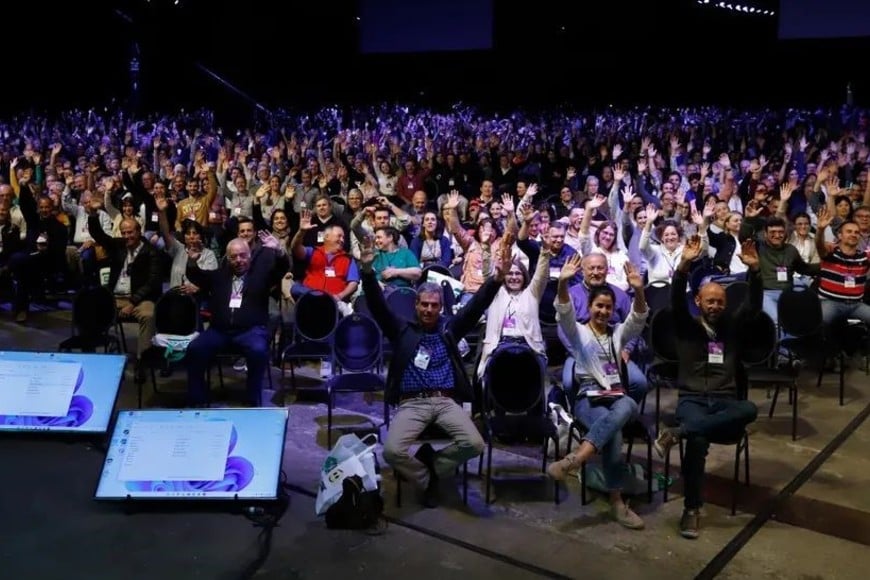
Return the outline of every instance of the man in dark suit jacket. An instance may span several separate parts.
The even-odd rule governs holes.
[[[96,211],[89,217],[88,224],[89,231],[97,244],[106,249],[110,263],[110,274],[107,286],[114,294],[119,316],[123,318],[133,318],[139,323],[137,350],[137,358],[150,346],[154,333],[154,312],[155,302],[162,294],[162,266],[159,251],[144,240],[140,225],[135,219],[126,218],[120,222],[121,238],[112,238],[103,231]],[[91,201],[93,209],[101,207],[102,202],[96,195]]]
[[[189,398],[191,406],[201,406],[207,403],[208,395],[205,373],[212,358],[230,347],[237,349],[245,357],[247,368],[247,388],[252,404],[259,406],[263,379],[268,369],[269,355],[269,334],[267,329],[270,296],[289,268],[289,261],[278,240],[272,235],[260,233],[261,247],[252,252],[248,241],[239,237],[228,243],[224,264],[218,270],[201,270],[197,264],[198,255],[188,253],[187,275],[190,281],[201,289],[202,294],[207,297],[212,316],[209,327],[189,344],[186,353]]]

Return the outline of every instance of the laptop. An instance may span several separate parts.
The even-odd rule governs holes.
[[[125,355],[107,354],[58,353],[8,351],[0,351],[0,431],[38,431],[60,433],[104,434],[108,431],[126,364]]]
[[[283,408],[144,410],[119,410],[95,495],[96,500],[274,500],[278,498],[285,437],[289,412]]]

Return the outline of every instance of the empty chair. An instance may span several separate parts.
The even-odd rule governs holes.
[[[332,344],[332,368],[333,374],[326,382],[328,399],[327,448],[332,448],[332,427],[336,393],[370,392],[385,391],[385,380],[378,372],[382,366],[382,333],[373,319],[359,313],[355,313],[340,320],[334,332]],[[384,400],[384,425],[389,426],[389,406]]]
[[[116,323],[116,310],[114,297],[108,289],[101,286],[86,286],[81,289],[73,299],[72,310],[72,332],[70,337],[61,342],[58,346],[59,351],[80,350],[84,352],[94,352],[101,346],[107,354],[112,347],[115,352],[121,352],[122,348],[118,337],[111,335],[110,331]]]
[[[417,295],[415,290],[410,288],[396,288],[386,296],[386,301],[390,310],[406,320],[413,321],[417,321],[416,308]]]
[[[546,478],[547,456],[547,444],[552,439],[558,456],[558,436],[556,427],[546,412],[545,397],[546,376],[537,354],[524,342],[501,342],[490,356],[483,378],[483,414],[487,447],[486,500],[489,504],[491,497],[492,467],[492,453],[496,436],[502,444],[534,442],[542,444],[542,473]],[[558,482],[554,482],[554,502],[559,503]]]
[[[291,342],[284,350],[281,359],[281,369],[283,374],[285,363],[290,361],[291,379],[291,385],[295,389],[295,374],[292,362],[296,360],[326,360],[331,358],[332,354],[331,339],[339,320],[339,313],[336,300],[330,295],[320,291],[311,291],[302,295],[296,302],[295,317]]]
[[[193,297],[182,293],[177,289],[172,289],[162,295],[155,305],[154,317],[155,325],[155,336],[170,335],[181,337],[191,335],[199,329],[199,306]],[[149,370],[153,389],[157,392],[155,369],[174,362],[179,362],[183,356],[177,359],[167,355],[167,347],[152,345],[143,351],[139,362],[140,368]],[[137,373],[138,405],[142,408],[142,394],[144,377]]]

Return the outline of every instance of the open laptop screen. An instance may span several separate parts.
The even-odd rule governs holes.
[[[265,500],[277,498],[288,413],[284,408],[257,409],[124,410],[119,412],[96,493],[96,499],[246,499]]]
[[[108,429],[117,397],[126,362],[125,355],[0,351],[0,431],[37,431],[105,433]]]

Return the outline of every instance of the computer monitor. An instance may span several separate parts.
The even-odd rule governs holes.
[[[107,433],[126,364],[125,355],[7,351],[0,351],[0,431],[37,431],[96,434]]]
[[[152,500],[277,500],[288,414],[285,408],[255,408],[247,409],[125,410],[119,411],[95,496],[99,500],[147,499]]]

